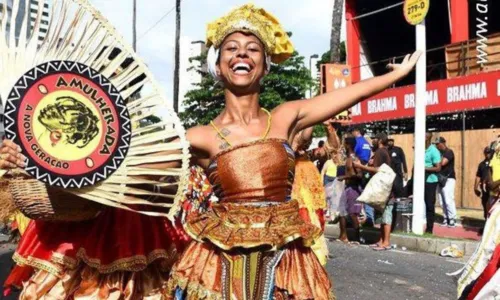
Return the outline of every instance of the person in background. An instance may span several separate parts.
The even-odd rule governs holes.
[[[328,154],[327,149],[325,146],[325,141],[321,140],[318,142],[318,146],[313,152],[313,158],[317,167],[318,171],[321,172],[324,165],[328,159],[329,155]]]
[[[369,161],[371,157],[371,152],[372,148],[370,144],[363,135],[362,129],[358,127],[356,127],[352,129],[351,134],[355,137],[356,141],[356,145],[354,150],[356,155],[362,164],[367,164]]]
[[[328,155],[327,160],[323,166],[321,171],[321,175],[323,179],[323,184],[326,186],[328,183],[333,182],[338,175],[338,169],[342,164],[343,160],[342,155],[343,150],[340,144],[340,140],[337,131],[332,122],[328,121],[324,123],[327,130],[327,141],[324,146],[325,150],[325,155]]]
[[[363,171],[368,172],[372,176],[378,172],[380,167],[384,164],[391,166],[391,158],[387,149],[388,145],[388,139],[386,134],[382,133],[378,133],[372,140],[374,148],[374,155],[368,166],[362,164],[362,162],[357,161],[353,163],[354,167]],[[387,204],[383,212],[381,228],[380,229],[381,233],[379,242],[370,246],[376,251],[391,250],[390,235],[392,223],[394,204],[387,199]]]
[[[394,145],[394,139],[389,138],[388,143],[388,150],[391,157],[391,167],[394,171],[396,173],[396,177],[394,182],[393,189],[396,198],[404,197],[405,193],[404,186],[404,181],[408,180],[408,172],[405,154],[403,149],[399,147]]]
[[[474,191],[476,196],[480,197],[483,208],[484,216],[485,221],[487,217],[488,207],[488,203],[490,196],[490,192],[486,180],[487,180],[490,168],[490,161],[492,157],[493,152],[490,147],[486,147],[483,152],[484,156],[484,160],[480,162],[477,169],[475,181],[474,186]]]
[[[444,213],[444,220],[442,226],[455,227],[456,225],[456,216],[455,193],[456,176],[455,169],[455,156],[453,150],[447,147],[445,137],[440,137],[435,140],[436,145],[442,156],[440,175],[447,178],[444,186],[438,185],[438,197]]]
[[[500,144],[498,141],[491,144],[494,150],[490,161],[489,168],[488,176],[486,180],[488,189],[490,192],[490,198],[487,204],[488,216],[491,212],[490,209],[497,203],[500,197]]]
[[[321,177],[323,180],[323,185],[327,186],[326,185],[334,181],[337,177],[338,166],[336,162],[334,156],[326,161],[322,169],[321,173]]]
[[[339,241],[348,242],[347,229],[347,217],[350,216],[356,233],[355,242],[359,243],[360,239],[359,224],[359,216],[362,210],[362,203],[356,202],[362,191],[361,184],[362,177],[363,175],[360,169],[354,168],[353,162],[357,159],[354,152],[356,141],[354,137],[346,137],[344,141],[344,147],[347,152],[345,171],[345,175],[337,177],[340,180],[345,180],[345,188],[344,195],[341,199],[342,203],[340,205],[341,209],[340,214],[340,232]]]
[[[424,199],[426,207],[426,218],[427,222],[426,233],[432,234],[435,218],[435,210],[436,192],[438,184],[438,178],[437,173],[441,172],[441,155],[439,151],[433,143],[432,145],[432,133],[428,132],[426,136],[425,169],[426,173],[425,190],[424,195]]]
[[[356,141],[355,154],[361,163],[361,164],[365,165],[369,162],[371,157],[372,147],[369,143],[364,136],[361,128],[356,127],[351,130],[351,134],[355,137]],[[370,206],[365,204],[364,207],[366,219],[363,226],[372,227],[375,221],[375,213],[374,208]],[[370,176],[367,172],[364,175],[366,179]],[[366,180],[363,182],[366,183]]]

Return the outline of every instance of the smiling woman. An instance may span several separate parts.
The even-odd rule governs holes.
[[[210,73],[224,85],[225,108],[209,125],[191,128],[187,133],[195,163],[205,168],[219,202],[206,212],[189,215],[186,219],[185,230],[194,239],[172,269],[168,286],[171,295],[181,299],[334,299],[331,283],[325,270],[310,247],[321,233],[320,229],[300,218],[298,199],[292,199],[291,193],[295,170],[295,156],[290,143],[301,130],[328,119],[365,98],[384,89],[408,74],[418,60],[419,54],[406,58],[401,65],[393,65],[390,73],[338,91],[307,100],[286,102],[270,112],[260,107],[259,102],[262,78],[269,72],[271,64],[284,62],[295,52],[289,37],[276,18],[263,9],[250,5],[244,5],[208,25],[207,44],[209,48],[208,62]]]
[[[232,34],[223,42],[217,67],[217,73],[222,79],[225,85],[232,85],[236,87],[247,88],[254,84],[260,84],[254,80],[262,77],[266,74],[265,64],[265,56],[264,47],[258,38],[254,35],[237,32]]]

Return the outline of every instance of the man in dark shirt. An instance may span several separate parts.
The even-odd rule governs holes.
[[[404,180],[407,180],[407,175],[408,173],[406,161],[405,154],[402,148],[394,145],[394,139],[389,139],[388,145],[388,149],[391,160],[391,168],[395,171],[396,175],[393,188],[395,197],[400,198],[404,196]]]
[[[360,161],[353,163],[353,167],[369,173],[373,176],[379,171],[379,167],[385,164],[389,166],[391,165],[391,158],[387,148],[388,146],[388,140],[387,135],[383,133],[379,133],[372,139],[374,148],[374,155],[368,166],[363,165]],[[390,239],[390,235],[392,223],[392,217],[394,206],[394,204],[388,201],[382,215],[381,234],[379,242],[373,245],[373,249],[377,251],[387,250],[391,249]]]
[[[474,185],[474,190],[476,195],[481,198],[485,220],[486,220],[488,211],[487,210],[487,202],[489,201],[490,193],[486,180],[487,180],[490,167],[491,156],[493,152],[490,147],[486,147],[483,152],[484,154],[484,159],[479,165],[476,173],[476,177]]]
[[[440,172],[441,176],[445,176],[447,178],[446,182],[444,186],[438,185],[438,196],[440,204],[443,209],[444,215],[444,221],[442,226],[455,227],[456,225],[456,216],[455,193],[456,174],[455,173],[455,158],[454,153],[451,149],[447,147],[446,140],[443,136],[436,139],[436,146],[440,152],[442,156],[441,170]]]

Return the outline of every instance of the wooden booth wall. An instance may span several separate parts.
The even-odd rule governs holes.
[[[447,140],[447,146],[455,152],[455,168],[457,179],[455,193],[455,199],[457,208],[467,208],[482,209],[481,200],[474,193],[474,182],[478,165],[484,157],[483,152],[484,148],[490,144],[500,133],[499,129],[488,129],[484,130],[476,130],[443,132],[438,134]],[[395,145],[400,146],[405,152],[410,175],[411,174],[414,160],[414,152],[413,147],[414,143],[413,134],[404,134],[402,135],[392,135],[395,141]],[[465,174],[464,180],[462,180],[462,174]]]

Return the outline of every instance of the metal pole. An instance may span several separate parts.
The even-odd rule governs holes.
[[[464,111],[462,114],[462,126],[461,139],[462,161],[461,192],[461,208],[464,208],[464,204],[465,184],[465,177],[466,179],[465,172],[465,145],[465,141],[466,121],[466,114]]]
[[[137,0],[133,0],[133,47],[134,51],[137,51]]]
[[[412,231],[416,234],[422,235],[425,222],[425,204],[424,200],[425,180],[425,152],[426,116],[426,31],[425,20],[416,26],[416,42],[417,50],[421,50],[422,54],[417,64],[416,73],[416,94],[415,117],[415,148],[414,181],[413,218]]]
[[[174,77],[173,106],[175,112],[178,113],[179,109],[179,90],[180,80],[179,76],[180,72],[180,42],[181,20],[181,0],[176,0],[176,25],[175,48],[175,58]]]
[[[309,60],[309,64],[310,68],[309,69],[311,75],[312,73],[312,56],[310,56]],[[305,98],[312,98],[312,86],[310,86],[309,91],[309,96]]]

